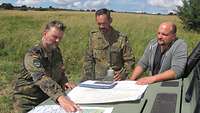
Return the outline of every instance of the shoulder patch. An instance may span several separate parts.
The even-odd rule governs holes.
[[[42,65],[39,59],[34,59],[33,61],[33,65],[38,68],[41,68],[42,66]]]
[[[41,47],[38,45],[36,46],[35,46],[32,48],[28,50],[29,55],[33,58],[40,58],[40,56],[41,56],[43,52]]]

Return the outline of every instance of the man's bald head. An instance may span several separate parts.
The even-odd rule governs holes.
[[[167,46],[173,41],[176,39],[176,33],[177,29],[175,24],[171,22],[164,22],[162,23],[161,23],[159,27],[157,32],[157,36],[158,44],[162,45],[163,46]]]
[[[159,28],[162,27],[166,27],[164,28],[169,29],[169,32],[173,34],[176,34],[177,30],[177,29],[176,25],[172,22],[164,22],[160,24]]]

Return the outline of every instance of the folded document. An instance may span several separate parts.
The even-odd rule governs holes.
[[[84,82],[83,82],[78,85],[81,87],[93,88],[98,89],[110,89],[114,87],[116,84],[117,86],[117,82],[111,81],[95,81],[89,80]]]

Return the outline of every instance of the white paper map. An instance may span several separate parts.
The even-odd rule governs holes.
[[[74,101],[74,102],[79,104],[100,103],[118,102],[123,101],[131,101],[140,99],[142,95],[145,91],[148,85],[138,85],[137,86],[136,81],[116,81],[118,82],[116,86],[114,88],[110,89],[98,89],[82,87],[76,86],[78,87],[76,87],[68,93],[69,98]]]
[[[41,105],[43,106],[38,106],[33,109],[27,113],[69,113],[65,111],[61,106],[57,105]],[[113,107],[81,107],[82,111],[78,111],[74,113],[111,113],[113,109]]]

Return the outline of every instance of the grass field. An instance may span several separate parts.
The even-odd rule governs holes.
[[[87,47],[87,44],[89,32],[96,28],[94,13],[80,12],[50,12],[46,11],[42,12],[30,11],[0,11],[0,70],[0,113],[9,113],[13,112],[11,94],[12,96],[12,81],[16,78],[21,66],[21,62],[24,54],[29,48],[36,44],[40,41],[42,31],[46,23],[52,20],[59,20],[65,23],[67,27],[63,40],[60,45],[63,55],[65,66],[70,79],[74,81],[78,82],[81,70],[85,48]],[[200,34],[198,34],[193,32],[183,31],[181,22],[176,16],[148,15],[138,14],[116,13],[112,13],[113,21],[113,27],[124,33],[128,36],[135,55],[137,60],[140,58],[148,41],[155,37],[155,33],[159,24],[164,21],[171,21],[177,24],[178,30],[177,35],[182,38],[186,41],[188,45],[189,51],[200,41]]]

